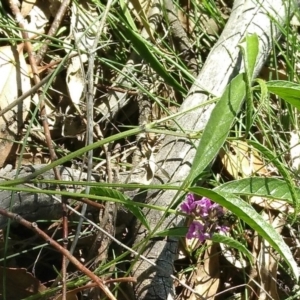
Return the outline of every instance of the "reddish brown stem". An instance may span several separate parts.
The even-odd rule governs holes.
[[[11,0],[9,2],[11,10],[15,17],[16,21],[22,29],[21,33],[24,40],[25,49],[26,49],[31,67],[33,74],[33,78],[36,85],[40,84],[40,81],[38,69],[33,52],[32,47],[28,33],[26,30],[26,22],[22,15],[17,2],[19,1]],[[39,89],[40,116],[43,126],[46,142],[48,146],[51,160],[52,162],[58,159],[54,149],[47,118],[45,102],[43,93]],[[62,202],[63,218],[63,237],[64,241],[67,241],[68,234],[67,211],[67,204],[63,198]],[[63,299],[67,298],[66,297],[66,267],[65,269],[66,264],[65,255],[63,258],[62,265]],[[61,177],[57,168],[53,168],[56,180],[61,180]],[[65,251],[67,251],[67,244],[64,243]]]
[[[54,20],[49,30],[47,35],[50,37],[54,36],[56,33],[60,25],[65,14],[70,3],[70,0],[64,0],[61,5],[55,16]],[[51,41],[50,39],[46,39],[48,40],[44,41],[43,45],[40,49],[38,54],[36,58],[36,62],[38,66],[42,61],[47,51],[49,45]]]

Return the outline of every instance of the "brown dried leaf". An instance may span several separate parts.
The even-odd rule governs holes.
[[[28,33],[29,37],[33,38],[41,34],[46,32],[46,26],[49,25],[50,13],[49,8],[46,1],[40,1],[37,5],[33,6],[29,14],[29,19],[30,21],[26,27],[30,32]]]
[[[23,55],[22,46],[14,47],[6,46],[0,48],[0,73],[2,77],[0,81],[0,109],[7,107],[12,102],[22,94],[31,88],[30,79],[28,75],[28,69]],[[0,117],[0,150],[1,154],[0,163],[0,167],[2,167],[10,154],[13,154],[12,148],[14,144],[13,142],[18,136],[23,125],[24,119],[27,117],[30,104],[30,96],[23,101],[22,105],[17,106]]]
[[[264,300],[271,299],[278,300],[280,299],[277,292],[277,276],[278,262],[274,256],[274,254],[268,242],[258,237],[255,237],[254,242],[254,253],[255,257],[257,257],[255,266],[252,267],[256,269],[251,272],[252,275],[247,285],[253,289],[249,289],[249,295],[253,295],[248,299],[260,299]],[[265,220],[272,224],[272,227],[275,228],[278,233],[282,233],[281,232],[286,222],[286,218],[281,214],[275,217],[269,212],[263,212],[262,215]]]
[[[6,299],[23,299],[30,296],[42,291],[46,290],[46,287],[30,273],[28,273],[26,269],[22,268],[6,268],[0,267],[0,273],[1,283],[3,283],[4,277],[5,275]],[[3,295],[3,285],[4,284],[0,284],[0,294]]]
[[[78,292],[76,288],[75,290],[69,291],[66,293],[66,300],[78,300],[77,294]],[[53,300],[61,300],[63,299],[62,295],[60,295],[58,296]]]
[[[271,78],[275,78],[279,80],[288,80],[289,77],[286,71],[286,67],[285,69],[277,69],[266,66],[263,66],[261,71],[260,72],[260,78],[264,79],[265,80],[269,80],[270,76]]]
[[[286,213],[290,214],[294,213],[294,209],[286,201],[280,200],[276,200],[267,198],[257,197],[259,196],[254,196],[250,198],[250,203],[253,204],[260,206],[262,208],[270,210],[270,209],[275,210],[281,212],[285,211]]]
[[[36,0],[23,0],[22,2],[21,9],[21,13],[23,17],[25,17],[29,14],[36,2]]]
[[[82,63],[87,61],[87,56],[86,55],[79,57],[79,56],[71,58],[71,60],[69,65],[67,71],[66,81],[70,97],[74,105],[77,107],[79,106],[82,95],[85,88],[86,81],[85,79],[85,75],[83,74]]]
[[[262,175],[269,173],[269,172],[265,166],[258,153],[255,149],[243,141],[234,141],[230,142],[227,142],[226,147],[221,149],[219,155],[221,159],[223,165],[225,169],[232,177],[236,179],[242,177],[248,177],[255,173]]]
[[[195,279],[195,288],[194,286],[195,291],[205,298],[213,299],[217,292],[219,285],[219,280],[220,282],[219,275],[220,269],[218,255],[218,245],[209,241],[207,241],[208,247],[205,253],[204,258],[204,262],[198,267]],[[191,294],[190,300],[197,300],[195,294]]]

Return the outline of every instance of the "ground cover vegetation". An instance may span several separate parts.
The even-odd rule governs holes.
[[[79,0],[5,0],[0,3],[0,177],[0,252],[0,299],[299,299],[299,179],[300,161],[299,120],[300,98],[299,71],[299,7],[297,1],[267,1],[121,0],[117,1]]]

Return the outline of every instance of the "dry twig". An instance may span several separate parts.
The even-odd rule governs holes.
[[[70,3],[70,0],[64,0],[61,4],[59,9],[56,14],[51,26],[48,32],[47,36],[50,37],[54,36],[58,30],[63,18]],[[48,39],[47,40],[43,42],[43,46],[40,49],[36,57],[36,64],[39,65],[42,61],[47,51],[49,44],[51,41],[52,40]]]

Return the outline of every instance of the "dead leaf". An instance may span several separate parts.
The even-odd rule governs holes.
[[[22,46],[14,47],[6,46],[0,48],[0,72],[2,75],[0,82],[0,107],[1,109],[6,107],[18,97],[31,88],[30,78],[29,78],[27,65],[23,55]],[[9,156],[16,153],[11,153],[14,143],[23,125],[23,123],[28,114],[30,103],[30,96],[22,102],[22,104],[17,106],[0,117],[0,150],[1,154],[0,163],[1,168]]]
[[[192,32],[194,30],[195,24],[191,18],[188,19],[187,15],[185,11],[187,10],[187,7],[181,7],[183,8],[182,10],[178,10],[177,15],[178,13],[178,18],[182,25],[184,29],[188,32]]]
[[[232,251],[232,248],[231,248],[226,245],[222,243],[220,243],[220,247],[222,251],[224,258],[236,268],[239,269],[245,269],[250,264],[242,257],[238,258],[236,254]],[[226,235],[226,233],[221,233],[219,234]]]
[[[74,43],[77,49],[74,53],[78,53],[78,51],[88,52],[93,46],[96,34],[100,24],[100,21],[98,17],[98,11],[94,5],[81,0],[79,3],[72,3],[71,10],[71,25],[69,38],[65,39],[65,44],[69,44],[72,48]],[[83,54],[72,58],[67,70],[66,82],[69,94],[73,104],[78,112],[81,114],[79,106],[86,84],[86,77],[83,70],[83,64],[88,61],[88,54]],[[68,45],[65,49],[69,49]]]
[[[29,37],[34,37],[38,35],[46,32],[46,27],[49,23],[50,15],[49,7],[46,5],[47,1],[39,1],[39,6],[35,5],[31,10],[29,14],[30,17],[30,21],[27,26],[26,26],[29,32]]]
[[[259,197],[257,196],[253,196],[252,198],[251,196],[250,202],[253,206],[253,204],[260,206],[262,208],[270,210],[270,209],[275,210],[280,212],[284,211],[289,214],[290,214],[294,213],[294,208],[285,201],[283,200],[277,200],[266,198]]]
[[[66,81],[69,93],[71,99],[73,104],[74,104],[77,108],[80,103],[80,100],[84,90],[86,82],[85,77],[82,70],[83,70],[82,63],[86,62],[87,61],[87,57],[86,55],[81,57],[77,56],[72,58],[67,70],[67,72]]]
[[[78,292],[76,288],[75,290],[69,291],[66,293],[66,300],[78,300],[77,293]],[[62,295],[60,295],[58,296],[53,300],[61,300],[63,299]]]
[[[269,80],[270,76],[271,78],[275,78],[279,80],[288,80],[289,77],[286,71],[286,67],[285,69],[277,69],[266,66],[263,66],[260,72],[260,78],[264,79],[265,80]]]
[[[80,141],[81,139],[80,138],[86,129],[86,126],[81,117],[77,114],[73,112],[71,114],[72,110],[70,110],[69,113],[65,119],[64,119],[62,131],[62,135],[66,137],[77,137]]]
[[[92,47],[94,43],[95,37],[99,27],[100,23],[97,8],[93,5],[91,5],[85,1],[80,0],[79,3],[72,2],[71,11],[71,38],[75,39],[75,44],[78,49],[84,51],[89,51]]]
[[[290,132],[290,156],[291,160],[292,170],[298,174],[300,173],[300,141],[298,132],[294,131]]]
[[[238,141],[227,142],[224,148],[221,149],[219,155],[221,159],[223,165],[225,169],[232,177],[236,179],[241,178],[248,177],[256,173],[263,175],[270,173],[265,166],[258,152],[244,141]]]
[[[277,277],[278,263],[271,247],[267,241],[257,236],[254,240],[254,246],[255,244],[253,255],[257,257],[255,267],[254,265],[255,270],[250,277],[248,284],[248,286],[253,288],[250,290],[249,288],[249,295],[252,294],[252,299],[259,299],[264,300],[271,299],[278,300],[280,299],[277,292]],[[277,216],[272,215],[270,211],[268,212],[263,211],[262,216],[264,220],[271,224],[274,229],[280,234],[286,222],[286,218],[281,213]],[[253,291],[256,291],[254,295]]]
[[[147,185],[151,183],[154,177],[156,169],[156,162],[154,154],[154,150],[153,148],[149,146],[149,150],[147,152],[146,157],[146,161],[144,165],[145,171],[144,177],[142,178],[141,183]]]
[[[22,2],[21,9],[21,13],[24,18],[29,14],[36,2],[36,0],[23,0]]]
[[[218,245],[211,241],[207,241],[208,248],[206,249],[203,261],[197,269],[195,277],[195,286],[194,288],[196,292],[206,299],[207,298],[213,299],[217,292],[219,285],[220,280],[219,275],[220,269],[218,255]],[[190,300],[197,300],[195,294],[191,294]]]
[[[0,267],[0,276],[1,280],[0,281],[3,284],[0,284],[0,295],[3,295],[3,289],[4,275],[5,277],[6,299],[23,299],[39,292],[42,292],[46,290],[46,287],[30,273],[26,269],[22,268],[6,268]]]

